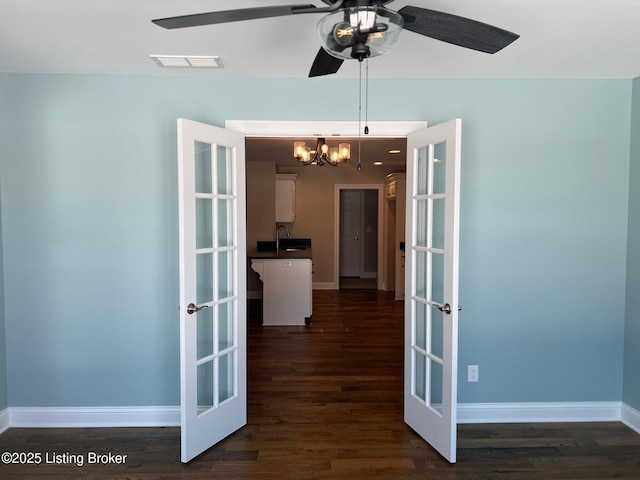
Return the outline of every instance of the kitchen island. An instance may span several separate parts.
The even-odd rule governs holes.
[[[250,266],[259,276],[263,284],[263,326],[281,326],[304,325],[309,322],[312,314],[312,253],[311,248],[288,248],[284,247],[279,250],[255,250],[249,253]]]

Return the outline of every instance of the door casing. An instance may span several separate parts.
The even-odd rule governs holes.
[[[380,184],[335,184],[335,199],[334,203],[335,207],[334,220],[334,281],[335,289],[339,289],[340,265],[340,196],[342,190],[377,190],[378,194],[377,207],[378,222],[377,235],[378,248],[377,249],[377,289],[384,290],[384,265],[383,256],[384,246],[383,242],[384,224],[383,218],[384,212],[383,206],[384,196],[384,185]]]

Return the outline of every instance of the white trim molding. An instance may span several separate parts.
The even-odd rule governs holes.
[[[338,284],[337,284],[333,282],[313,282],[312,287],[313,290],[338,290],[339,288]]]
[[[9,408],[5,408],[4,410],[0,411],[0,434],[10,428],[10,417]]]
[[[180,426],[180,406],[142,406],[140,407],[10,407],[0,412],[0,433],[9,428],[70,428],[93,427],[157,427]],[[581,422],[620,421],[640,434],[640,412],[621,402],[559,402],[541,403],[518,402],[510,403],[458,404],[458,424],[502,423]]]
[[[55,428],[78,427],[139,427],[180,426],[180,406],[142,406],[140,407],[9,407],[10,427],[48,427]]]
[[[637,410],[628,405],[623,403],[621,409],[621,421],[630,428],[636,432],[640,434],[640,411]]]
[[[287,137],[334,137],[339,136],[358,137],[360,125],[358,121],[277,121],[245,120],[226,120],[225,128],[243,133],[248,136]],[[368,137],[402,137],[427,126],[427,122],[421,121],[369,121],[368,125],[374,134]]]
[[[621,402],[551,402],[547,403],[539,402],[517,402],[515,403],[458,404],[458,423],[528,423],[551,422],[584,422],[607,421],[621,421]]]
[[[338,290],[339,288],[338,284],[331,282],[312,282],[312,290]],[[262,290],[258,291],[247,291],[247,299],[262,299]]]

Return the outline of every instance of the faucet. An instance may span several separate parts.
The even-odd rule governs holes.
[[[278,224],[276,228],[276,253],[277,255],[280,249],[280,235],[279,237],[280,228],[284,227],[286,234],[287,237],[290,237],[290,232],[285,224]]]

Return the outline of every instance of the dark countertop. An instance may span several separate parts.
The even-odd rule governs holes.
[[[270,251],[259,251],[256,249],[251,250],[248,254],[248,259],[312,259],[312,248],[308,248],[304,249],[289,251],[281,249],[278,253],[274,250]]]
[[[280,251],[276,253],[276,241],[258,241],[255,249],[250,250],[247,258],[254,259],[312,259],[311,238],[291,238],[288,237],[280,239]]]

